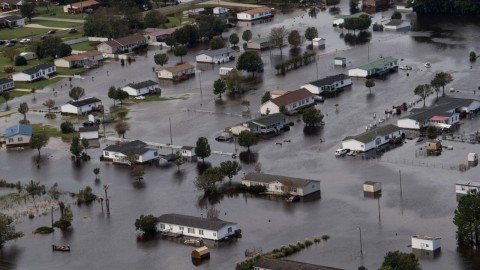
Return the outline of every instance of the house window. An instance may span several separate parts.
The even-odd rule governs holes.
[[[18,142],[23,142],[23,137],[19,137],[18,140]]]
[[[165,228],[165,224],[160,224],[160,228],[164,230]]]
[[[196,234],[195,233],[195,229],[191,228],[188,228],[188,233]]]
[[[154,151],[154,156],[157,156],[158,154],[158,152],[156,151]]]
[[[183,226],[179,226],[179,230],[183,231],[184,229],[184,227]]]
[[[199,235],[204,235],[203,229],[202,231],[200,228],[199,233]]]
[[[10,142],[14,142],[14,139],[13,138],[9,138],[8,142],[9,141]]]
[[[385,140],[389,140],[389,136],[387,136],[389,135],[385,136]]]
[[[381,143],[381,138],[377,138],[375,141],[376,145],[380,145]]]
[[[213,236],[216,237],[216,233],[214,231]]]
[[[233,230],[231,226],[230,228],[229,226],[228,231],[229,234],[232,233]]]

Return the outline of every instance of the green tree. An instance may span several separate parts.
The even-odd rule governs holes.
[[[168,58],[167,54],[163,53],[161,54],[155,54],[154,56],[154,60],[157,65],[163,66],[168,63],[169,58]]]
[[[255,133],[252,132],[247,130],[244,130],[240,132],[238,139],[238,144],[243,147],[247,147],[247,151],[250,152],[250,147],[257,144],[258,142],[258,138]]]
[[[89,141],[88,139],[84,137],[85,138],[82,138],[80,142],[81,142],[81,146],[84,148],[85,152],[86,153],[87,153],[87,149],[89,146]]]
[[[37,132],[33,134],[32,135],[30,139],[30,147],[33,149],[37,149],[38,153],[37,163],[39,162],[41,153],[40,154],[41,148],[42,148],[46,146],[48,144],[49,138],[47,134],[42,132]]]
[[[45,186],[41,184],[42,183],[36,181],[30,180],[25,186],[25,190],[29,196],[31,196],[33,199],[36,196],[40,197],[41,195],[45,193]]]
[[[473,51],[471,51],[469,55],[469,59],[471,63],[472,62],[476,61],[477,57],[476,53]]]
[[[47,193],[50,198],[56,201],[58,201],[60,197],[61,193],[58,187],[58,183],[54,183],[49,189]]]
[[[2,55],[10,60],[10,62],[13,62],[15,58],[19,53],[19,51],[14,47],[4,47],[2,51]]]
[[[228,160],[220,163],[220,169],[223,175],[228,177],[231,184],[231,182],[232,178],[236,175],[238,174],[238,173],[242,168],[240,164],[236,161],[232,161]]]
[[[65,229],[71,226],[71,222],[73,221],[73,214],[69,205],[67,207],[63,202],[59,202],[60,214],[61,215],[59,220],[54,223],[53,226],[61,229]]]
[[[299,33],[298,30],[292,30],[288,36],[288,40],[289,44],[295,48],[296,48],[301,45],[303,41],[302,38]]]
[[[267,91],[267,93],[266,91],[264,95],[263,93],[262,100],[262,104],[270,100],[271,98],[272,100],[272,94],[271,96],[270,91]]]
[[[239,71],[235,69],[233,69],[226,74],[225,78],[225,82],[227,89],[230,93],[236,93],[241,92],[241,87],[242,77]]]
[[[145,234],[154,234],[158,231],[156,226],[158,222],[158,220],[155,216],[151,215],[140,215],[140,216],[137,220],[136,218],[134,225],[136,230],[140,230],[141,231]]]
[[[177,151],[177,153],[173,162],[177,167],[177,171],[180,171],[180,166],[184,164],[186,161],[184,157],[182,157]]]
[[[430,139],[435,139],[437,136],[439,131],[437,127],[432,125],[429,125],[426,130],[427,132],[427,137]]]
[[[310,107],[306,109],[305,109],[303,113],[302,118],[303,121],[307,127],[313,127],[321,123],[323,119],[324,115],[322,114],[320,110],[319,110],[314,107]]]
[[[392,20],[395,19],[402,19],[402,14],[400,12],[396,11],[392,14],[391,18]]]
[[[182,45],[179,45],[174,48],[174,55],[178,57],[181,57],[181,61],[179,62],[183,63],[183,56],[185,56],[188,52],[188,48],[186,46]]]
[[[239,37],[236,33],[232,33],[229,37],[229,43],[233,45],[235,47],[239,42]]]
[[[156,28],[157,27],[161,25],[166,23],[168,20],[166,16],[164,14],[157,10],[150,10],[145,14],[144,21],[146,27]]]
[[[201,158],[204,164],[204,162],[205,158],[209,157],[211,155],[211,151],[209,143],[208,144],[208,139],[204,137],[199,137],[196,143],[195,151],[195,155]]]
[[[164,41],[168,47],[169,46],[170,46],[170,50],[172,50],[174,45],[176,45],[177,42],[174,35],[170,35],[166,37]]]
[[[339,4],[340,0],[326,0],[326,5],[330,6],[333,5],[335,9],[335,6]]]
[[[14,240],[23,236],[23,232],[16,232],[15,229],[15,223],[13,218],[2,213],[0,213],[0,249],[7,241]]]
[[[246,42],[248,42],[251,38],[252,40],[252,31],[248,30],[244,30],[246,31],[243,31],[242,36],[242,40]]]
[[[214,37],[210,40],[209,45],[211,50],[213,50],[220,49],[225,47],[225,41],[220,37]]]
[[[434,89],[436,93],[437,99],[437,101],[439,97],[439,93],[441,86],[442,88],[442,83],[441,79],[440,79],[436,77],[435,77],[431,80],[430,85],[433,89]]]
[[[85,96],[85,89],[81,87],[73,87],[69,92],[69,97],[76,101],[80,99],[81,97]]]
[[[79,160],[79,158],[83,151],[83,147],[80,142],[80,140],[78,137],[74,137],[72,140],[70,148],[70,151],[74,158],[77,163]]]
[[[110,86],[108,90],[108,96],[111,100],[112,98],[114,102],[114,108],[116,105],[117,94],[117,90],[114,86]]]
[[[19,55],[15,57],[15,66],[26,66],[28,63],[25,57]],[[9,48],[8,46],[7,48]]]
[[[422,85],[418,85],[414,90],[414,94],[420,96],[422,99],[424,103],[424,108],[426,105],[426,98],[431,90],[431,86],[428,84],[424,84]]]
[[[434,80],[437,80],[438,85],[442,87],[442,95],[445,96],[445,86],[453,81],[453,78],[451,74],[444,72],[440,72],[435,74]]]
[[[33,15],[34,15],[35,11],[35,3],[31,0],[27,1],[23,1],[22,5],[20,5],[20,12],[22,16],[22,17],[26,17],[30,23]]]
[[[122,105],[124,100],[128,98],[129,96],[128,92],[127,92],[120,88],[117,88],[115,93],[116,99],[120,101],[121,106]]]
[[[403,253],[398,251],[391,252],[391,251],[386,254],[380,270],[420,270],[422,269],[417,259],[413,253]]]
[[[263,62],[258,52],[252,51],[246,51],[239,56],[236,66],[238,70],[244,70],[242,71],[252,72],[252,76],[255,77],[255,73],[258,72],[262,72],[263,70]]]
[[[114,128],[119,137],[125,138],[125,134],[129,129],[130,131],[130,126],[127,122],[123,121],[120,121],[115,124]]]
[[[288,112],[288,110],[285,105],[281,105],[283,106],[280,106],[279,111],[280,113],[287,114]]]
[[[457,226],[456,235],[457,243],[460,245],[467,245],[467,246],[480,244],[480,216],[478,215],[478,211],[480,204],[480,193],[475,190],[470,190],[468,194],[461,197],[458,203],[457,208],[454,213],[453,223]]]
[[[311,41],[311,45],[313,46],[313,39],[317,38],[318,36],[318,31],[316,27],[308,27],[305,32],[305,38],[310,41]]]
[[[134,164],[130,172],[130,175],[134,177],[135,177],[136,180],[139,181],[143,179],[143,175],[145,174],[144,167],[143,165],[139,164]]]
[[[28,123],[26,117],[26,115],[29,110],[28,104],[25,102],[24,102],[19,105],[18,112],[23,115],[23,121],[22,123],[26,124]]]
[[[196,24],[198,27],[198,36],[210,40],[215,36],[218,36],[222,34],[226,28],[227,27],[225,22],[219,18],[215,16],[211,15],[201,15],[196,17]]]
[[[50,113],[53,108],[54,106],[55,108],[55,100],[53,99],[47,99],[42,105],[46,107],[47,107],[48,112]]]
[[[95,173],[95,180],[98,180],[98,176],[100,172],[100,168],[96,167],[98,168],[94,168],[93,171],[94,175]]]
[[[365,81],[365,85],[368,89],[369,87],[369,94],[371,94],[371,88],[375,86],[375,80],[372,78],[370,78]]]
[[[282,26],[280,27],[275,27],[271,28],[269,38],[269,43],[274,47],[278,47],[280,50],[282,56],[283,54],[282,48],[285,44],[285,40],[289,34],[288,30],[284,27],[286,26]]]
[[[222,175],[221,170],[217,167],[212,167],[214,168],[209,168],[202,174],[196,177],[195,181],[194,179],[194,184],[198,191],[204,191],[204,195],[206,195],[217,192],[216,191],[216,182],[220,181],[224,176]]]
[[[79,191],[77,195],[77,204],[80,205],[84,203],[88,205],[90,204],[97,199],[97,197],[94,193],[93,195],[92,188],[89,186],[87,186],[83,189],[79,190]]]
[[[50,36],[40,42],[36,48],[36,52],[39,58],[49,57],[54,58],[59,58],[70,55],[72,50],[70,46],[66,44],[64,44],[62,39],[60,37],[56,36]]]
[[[6,105],[6,109],[8,110],[9,108],[8,101],[9,101],[11,97],[9,92],[3,92],[1,95],[2,97],[5,101]]]
[[[220,101],[222,99],[222,95],[226,90],[226,85],[223,79],[218,79],[214,81],[213,89],[213,93],[216,95],[220,95],[219,96]]]
[[[60,126],[61,131],[63,134],[74,133],[75,131],[75,129],[73,123],[67,120],[67,121],[62,122]]]

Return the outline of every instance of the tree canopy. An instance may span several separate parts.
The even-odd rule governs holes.
[[[413,253],[403,253],[398,251],[389,252],[385,255],[384,260],[381,266],[380,270],[420,270],[422,269],[417,259]]]
[[[240,164],[236,161],[227,160],[229,161],[220,162],[220,169],[223,175],[228,177],[230,182],[234,176],[238,174],[238,173],[242,168]]]
[[[300,45],[301,45],[303,41],[302,38],[299,33],[298,30],[292,30],[288,36],[288,40],[289,44],[295,48],[296,48]]]
[[[280,49],[281,55],[283,55],[282,48],[285,44],[285,41],[289,33],[285,26],[280,26],[282,27],[275,27],[271,28],[269,38],[269,42],[273,47],[277,47]]]
[[[208,139],[204,137],[199,137],[196,143],[195,151],[195,155],[201,158],[204,163],[205,158],[209,157],[211,155],[211,151],[209,143],[208,144]]]
[[[162,66],[166,64],[167,64],[169,59],[167,54],[163,53],[159,54],[155,54],[154,56],[154,60],[156,64]]]
[[[238,144],[243,147],[247,147],[247,151],[250,152],[250,147],[257,144],[258,143],[258,139],[256,135],[252,132],[247,130],[244,130],[240,132],[238,139]]]
[[[174,55],[181,58],[181,61],[179,62],[183,63],[183,56],[185,56],[188,52],[188,48],[186,46],[182,45],[177,45],[179,46],[175,46],[174,51]]]
[[[209,45],[211,50],[213,50],[220,49],[225,47],[225,41],[220,37],[214,37],[210,40]]]
[[[224,80],[222,79],[218,79],[214,81],[213,90],[213,92],[214,94],[219,96],[219,99],[222,99],[222,94],[225,93],[226,89],[226,85]]]
[[[456,234],[457,243],[460,245],[476,245],[480,244],[480,213],[477,212],[480,206],[480,192],[473,190],[467,194],[461,197],[454,215],[453,222],[457,227]]]
[[[441,95],[445,96],[445,86],[453,81],[453,78],[451,74],[450,73],[442,72],[438,72],[440,73],[436,73],[434,78],[432,81],[433,85],[431,86],[436,87],[442,87],[443,94]]]
[[[251,30],[247,30],[249,29],[245,30],[242,34],[242,40],[246,42],[247,42],[252,38],[252,34]]]
[[[375,86],[375,80],[372,78],[370,78],[365,81],[365,85],[368,89],[369,87],[370,95],[371,93],[371,88]]]
[[[408,0],[406,5],[412,6],[415,12],[425,14],[457,14],[462,15],[467,14],[472,15],[476,15],[480,14],[480,2],[476,0],[414,0]]]
[[[263,70],[263,62],[258,52],[252,51],[246,51],[239,56],[237,63],[237,69],[249,72],[252,72],[254,78],[256,72],[262,72]]]
[[[239,38],[237,34],[236,33],[232,33],[229,37],[229,41],[231,45],[232,44],[234,46],[236,46],[239,42]]]
[[[134,225],[136,229],[141,231],[145,234],[153,234],[157,232],[157,229],[156,224],[158,223],[158,219],[155,216],[151,215],[140,215],[140,216],[137,220],[136,218]]]
[[[1,247],[8,241],[13,240],[19,238],[23,236],[23,232],[16,232],[15,229],[15,224],[13,218],[2,213],[0,213],[0,247]]]
[[[303,122],[305,123],[307,127],[313,127],[321,123],[323,119],[324,115],[322,114],[320,110],[319,110],[314,107],[310,107],[306,109],[305,109],[303,113],[302,118]]]
[[[30,147],[33,149],[37,149],[38,153],[37,163],[40,159],[40,150],[48,144],[49,138],[47,134],[42,132],[37,132],[33,134],[30,139]]]
[[[82,97],[85,96],[85,89],[81,87],[73,87],[69,92],[69,96],[74,100],[78,100]]]
[[[195,187],[199,190],[204,191],[205,196],[206,195],[216,192],[216,182],[221,181],[221,180],[224,176],[222,173],[221,169],[217,167],[212,167],[214,168],[209,168],[202,173],[204,174],[199,175],[194,182]]]
[[[431,90],[431,88],[430,84],[421,84],[423,85],[418,85],[414,90],[414,94],[420,96],[422,99],[424,103],[424,108],[426,105],[426,98]]]
[[[308,27],[305,32],[305,38],[310,41],[312,42],[312,46],[313,44],[313,39],[318,37],[318,31],[316,27]]]
[[[157,10],[151,10],[146,13],[144,18],[145,26],[148,27],[155,28],[167,22],[168,20],[166,16],[164,14]]]

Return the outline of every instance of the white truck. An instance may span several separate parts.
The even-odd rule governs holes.
[[[18,55],[24,57],[27,61],[30,60],[37,59],[37,57],[36,53],[32,52],[23,52]]]

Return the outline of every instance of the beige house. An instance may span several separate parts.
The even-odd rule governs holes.
[[[32,127],[28,125],[18,124],[15,125],[7,128],[6,129],[4,135],[5,140],[7,148],[14,147],[28,146],[29,145],[32,134]]]
[[[95,50],[91,51],[88,51],[83,53],[72,55],[58,59],[54,60],[55,66],[59,67],[70,68],[78,66],[84,67],[85,66],[91,66],[96,65],[99,61],[103,60],[103,56],[101,52]]]
[[[113,39],[102,43],[97,46],[97,50],[103,53],[113,54],[117,53],[121,53],[124,51],[130,51],[139,46],[147,44],[147,39],[143,35],[137,34],[128,36],[117,39]]]
[[[82,13],[87,12],[85,13],[90,13],[96,8],[100,6],[100,5],[97,1],[93,0],[85,0],[87,1],[82,1],[75,3],[73,3],[63,6],[63,9],[65,13],[74,13],[72,14]]]
[[[158,78],[162,79],[175,80],[180,80],[185,79],[195,74],[195,70],[194,66],[188,63],[184,63],[176,66],[166,66],[157,68],[157,70]]]
[[[304,196],[317,192],[320,192],[320,181],[316,180],[304,179],[286,176],[272,175],[263,173],[249,172],[244,178],[241,183],[247,186],[264,185],[267,189],[267,193],[282,195],[280,194],[286,194]]]

